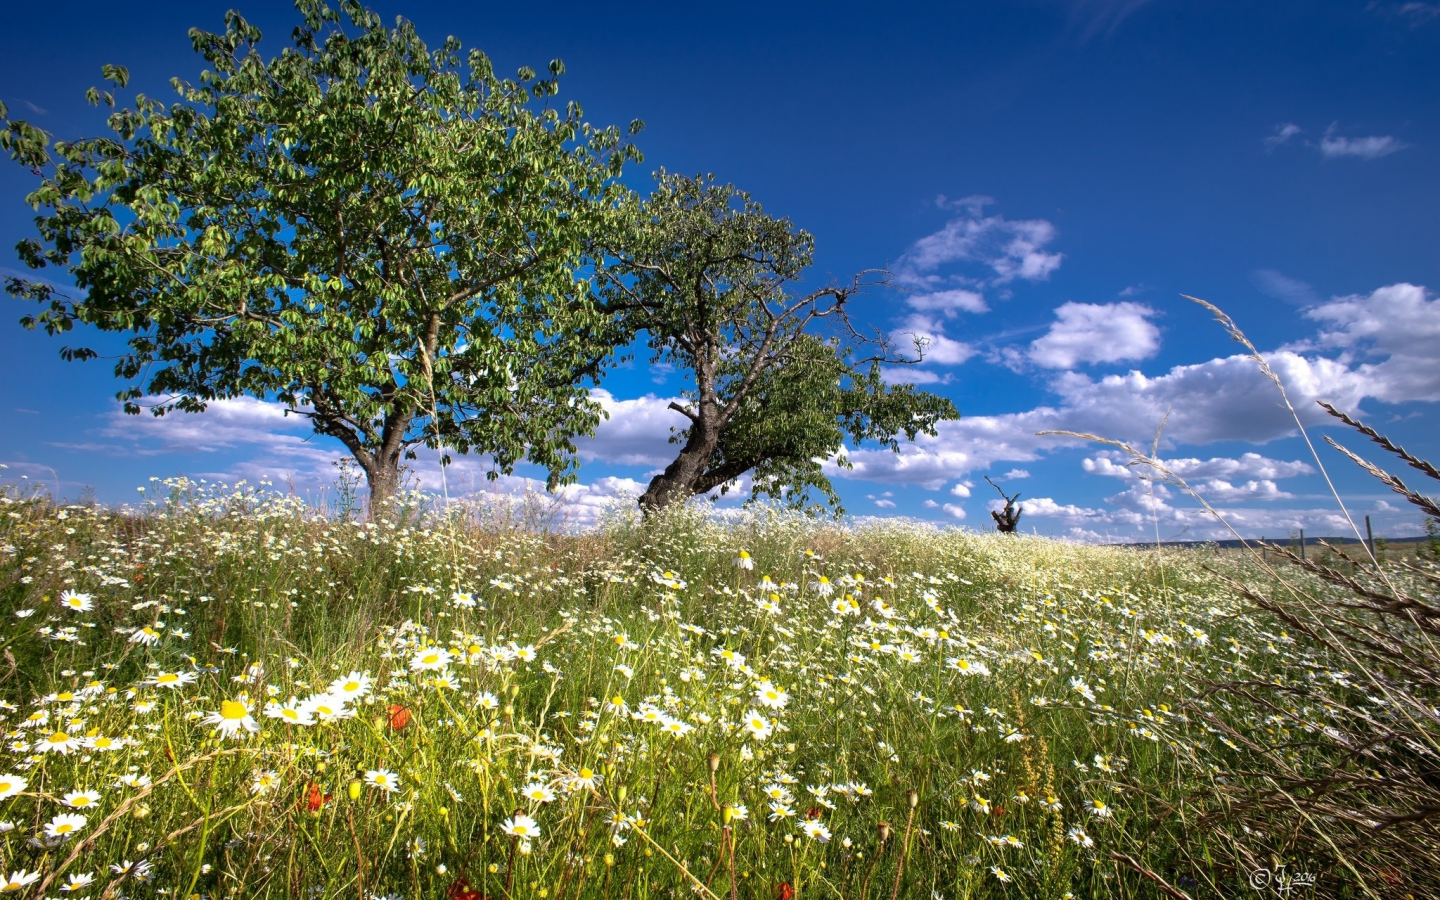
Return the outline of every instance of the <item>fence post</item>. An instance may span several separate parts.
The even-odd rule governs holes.
[[[1303,527],[1299,531],[1299,541],[1300,555],[1303,562],[1306,558],[1305,539]]]
[[[1371,519],[1368,513],[1365,517],[1367,544],[1371,557],[1375,559],[1375,548],[1371,524]]]
[[[1268,549],[1264,546],[1267,539],[1263,535],[1261,539],[1262,545],[1262,562],[1268,563]]]

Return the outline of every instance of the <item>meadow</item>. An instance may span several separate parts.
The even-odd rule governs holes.
[[[1273,576],[1230,554],[1089,546],[899,523],[845,527],[764,510],[722,522],[688,507],[647,525],[624,513],[581,535],[528,530],[473,504],[434,505],[412,494],[375,523],[320,512],[281,492],[176,479],[152,485],[140,507],[113,511],[7,490],[0,497],[0,691],[5,740],[0,762],[0,891],[35,897],[561,898],[602,897],[888,898],[1258,896],[1250,861],[1319,881],[1290,887],[1344,896],[1366,870],[1325,863],[1297,832],[1259,833],[1229,816],[1233,790],[1283,738],[1294,770],[1326,770],[1363,724],[1366,688],[1352,669],[1237,593],[1237,583],[1259,591]],[[1206,689],[1225,682],[1270,685],[1270,699]],[[1329,589],[1300,571],[1286,578],[1319,596]]]

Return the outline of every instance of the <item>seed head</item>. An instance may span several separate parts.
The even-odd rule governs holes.
[[[887,841],[890,834],[890,825],[888,822],[880,821],[877,826],[878,837],[881,844],[883,844]]]
[[[718,771],[721,759],[718,753],[713,752],[708,755],[707,762],[708,768],[712,775]]]

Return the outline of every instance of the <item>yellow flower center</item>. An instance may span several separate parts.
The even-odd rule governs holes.
[[[233,721],[239,721],[244,719],[248,714],[248,709],[244,704],[237,701],[228,700],[222,702],[220,712],[221,717],[226,720]]]
[[[53,744],[61,744],[69,741],[69,736],[65,733],[57,731],[50,736],[49,742]]]
[[[592,779],[594,774],[591,769],[582,767],[579,773],[579,777],[583,780],[588,780]]]
[[[157,684],[168,684],[178,682],[179,678],[178,674],[172,673],[164,673],[156,678]]]

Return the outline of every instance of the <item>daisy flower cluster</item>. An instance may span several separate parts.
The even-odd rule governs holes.
[[[844,528],[765,510],[730,522],[683,510],[660,528],[615,516],[603,531],[569,536],[515,531],[503,515],[403,492],[396,512],[369,523],[328,515],[261,485],[216,485],[177,479],[148,486],[143,506],[118,510],[62,505],[0,488],[0,563],[9,579],[0,612],[12,674],[0,683],[0,891],[38,895],[261,897],[619,897],[836,891],[846,897],[897,890],[974,897],[1100,895],[1151,890],[1114,852],[1168,874],[1183,866],[1188,837],[1165,804],[1246,764],[1246,742],[1312,737],[1295,767],[1318,766],[1350,745],[1377,710],[1348,670],[1240,601],[1212,569],[1231,562],[893,524]],[[1204,694],[1194,686],[1220,678],[1308,685],[1334,702],[1262,707]]]

